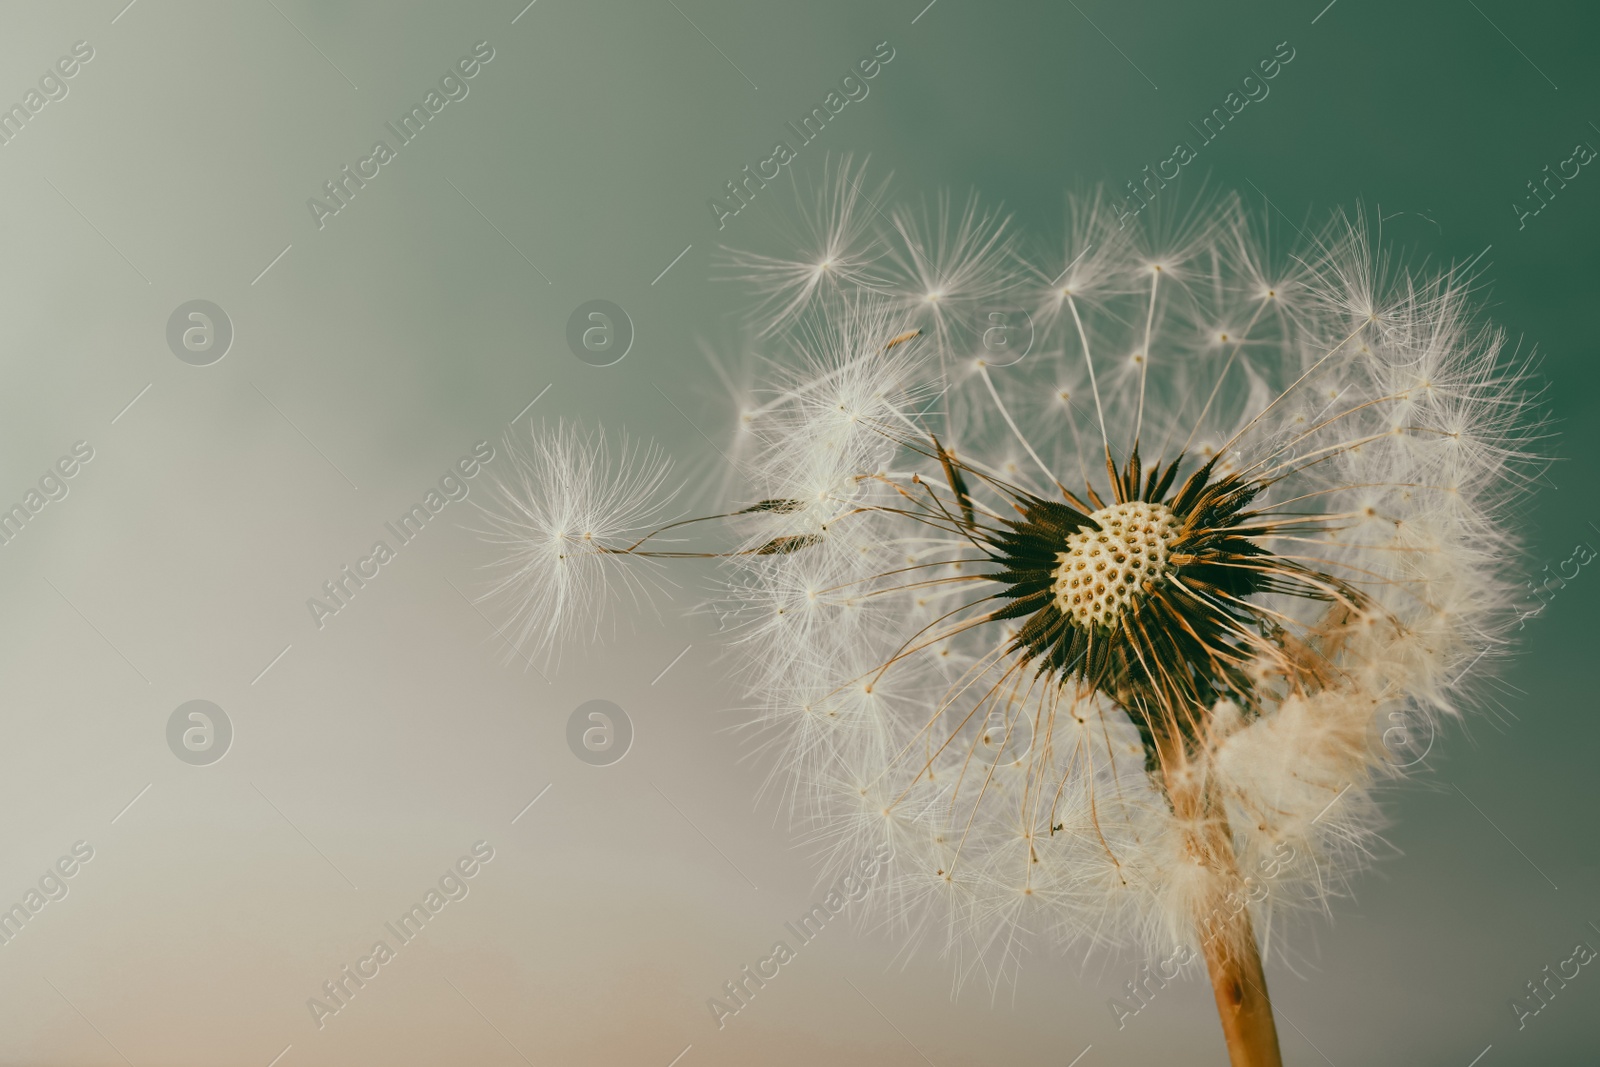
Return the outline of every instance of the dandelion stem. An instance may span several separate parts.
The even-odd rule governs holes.
[[[1282,1067],[1282,1059],[1263,968],[1250,919],[1245,886],[1240,878],[1230,831],[1221,799],[1205,787],[1204,776],[1191,764],[1177,730],[1161,729],[1155,738],[1166,788],[1176,820],[1185,827],[1185,850],[1211,877],[1210,892],[1204,896],[1196,922],[1232,1067]]]

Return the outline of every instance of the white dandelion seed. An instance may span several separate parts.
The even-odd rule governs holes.
[[[880,287],[882,272],[875,267],[887,249],[875,236],[872,216],[888,189],[888,176],[870,184],[865,181],[866,160],[857,166],[850,155],[825,160],[824,177],[807,198],[810,202],[796,231],[785,235],[796,249],[775,255],[740,249],[724,249],[720,266],[727,279],[753,283],[761,298],[749,314],[764,335],[784,328],[817,303],[834,296]]]
[[[637,596],[643,592],[639,570],[614,553],[661,523],[673,494],[668,482],[672,464],[658,448],[623,442],[614,455],[601,432],[589,434],[560,422],[554,430],[537,429],[528,437],[508,436],[503,446],[508,462],[495,470],[490,501],[479,506],[489,526],[482,536],[503,548],[498,575],[484,598],[506,606],[509,638],[524,654],[549,655],[559,646],[561,636],[574,634],[592,640],[599,634],[610,587],[621,585]]]
[[[805,277],[757,276],[779,346],[774,387],[748,424],[750,505],[722,515],[746,540],[728,559],[728,599],[776,790],[840,868],[886,843],[896,856],[893,890],[873,899],[893,921],[954,955],[959,975],[1002,981],[1035,943],[1138,949],[1167,957],[1179,945],[1205,960],[1235,1063],[1280,1063],[1259,949],[1295,911],[1325,908],[1373,852],[1380,818],[1373,787],[1398,773],[1374,728],[1397,712],[1430,720],[1462,710],[1482,669],[1508,648],[1517,542],[1509,520],[1533,470],[1534,414],[1501,334],[1477,320],[1466,274],[1409,272],[1372,250],[1363,217],[1337,218],[1309,244],[1279,257],[1236,199],[1208,203],[1155,231],[1121,230],[1098,199],[1073,209],[1064,258],[1022,271],[1001,218],[975,204],[921,218],[890,209],[892,224],[859,239],[887,252],[888,282],[822,292]],[[1035,353],[1007,368],[967,359],[971,313],[990,301],[1033,300],[1044,336]],[[647,536],[631,555],[672,555]]]
[[[917,208],[895,207],[889,211],[893,233],[884,236],[890,277],[877,290],[901,308],[905,325],[924,329],[934,335],[941,358],[960,358],[986,323],[984,315],[1007,305],[1006,299],[1024,274],[1008,216],[985,206],[973,193],[959,209],[948,195],[942,194]]]

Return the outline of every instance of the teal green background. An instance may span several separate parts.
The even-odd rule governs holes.
[[[1285,229],[1364,203],[1394,250],[1441,265],[1483,254],[1487,311],[1537,357],[1558,461],[1525,504],[1529,578],[1600,538],[1597,490],[1596,249],[1600,177],[1587,168],[1521,229],[1511,204],[1580,140],[1600,145],[1595,13],[1576,2],[980,3],[494,2],[437,4],[17,3],[0,12],[0,104],[17,99],[78,39],[96,55],[1,153],[0,499],[10,504],[80,438],[97,456],[0,556],[0,659],[7,743],[0,747],[0,904],[17,899],[74,840],[91,841],[96,857],[0,956],[0,1063],[391,1063],[662,1064],[816,1064],[1221,1064],[1225,1059],[1206,984],[1173,985],[1119,1032],[1107,1006],[1138,960],[1030,957],[1015,991],[950,993],[948,964],[873,930],[830,929],[719,1032],[704,1005],[820,894],[807,853],[755,793],[763,773],[731,733],[740,699],[690,575],[541,681],[464,599],[485,589],[493,552],[474,536],[471,507],[454,505],[320,631],[304,604],[479,440],[493,441],[546,385],[528,420],[572,419],[660,441],[698,493],[719,482],[730,402],[702,347],[737,365],[739,290],[711,280],[716,246],[772,244],[793,204],[776,184],[719,232],[705,202],[883,40],[896,57],[790,168],[814,181],[830,153],[866,154],[902,196],[975,188],[1055,246],[1066,190],[1120,184],[1159,159],[1283,40],[1296,58],[1189,168],[1175,197],[1235,189]],[[1595,575],[1585,568],[1527,627],[1486,712],[1439,735],[1418,778],[1389,796],[1391,850],[1269,970],[1290,1064],[1591,1064],[1600,1058],[1600,976],[1587,967],[1521,1030],[1509,1002],[1582,939],[1599,948],[1600,838],[1596,834]],[[319,1031],[304,1004],[476,839],[498,850],[473,887]],[[320,231],[305,204],[481,39],[496,51],[470,88]],[[173,707],[198,697],[227,709],[236,735],[224,760],[199,769],[173,759],[162,734]],[[565,749],[567,714],[594,697],[628,709],[637,737],[622,763],[590,768]],[[616,367],[587,367],[565,348],[567,315],[596,297],[625,307],[638,339]],[[166,349],[167,315],[194,297],[222,305],[237,335],[221,363],[192,368]]]

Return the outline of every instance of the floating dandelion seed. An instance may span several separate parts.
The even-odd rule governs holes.
[[[609,586],[623,585],[636,596],[644,592],[637,567],[626,567],[604,547],[622,544],[660,524],[671,495],[667,485],[671,464],[657,448],[623,444],[614,456],[601,433],[586,434],[562,422],[553,430],[539,430],[531,438],[506,440],[507,462],[495,470],[491,502],[482,509],[489,525],[482,535],[505,550],[500,575],[484,598],[509,605],[508,637],[518,646],[546,652],[558,646],[560,636],[578,630],[591,639],[598,635]]]
[[[1498,332],[1476,324],[1463,273],[1409,274],[1372,252],[1362,217],[1338,219],[1296,255],[1277,260],[1237,200],[1208,205],[1153,233],[1118,229],[1098,199],[1075,205],[1062,260],[1023,272],[993,213],[941,207],[920,223],[898,211],[883,229],[833,214],[828,232],[855,235],[875,250],[844,262],[886,261],[885,279],[821,291],[807,275],[755,272],[782,380],[744,406],[752,505],[721,515],[745,540],[730,553],[727,597],[773,767],[773,785],[840,866],[886,842],[897,859],[889,915],[957,957],[959,975],[1004,979],[1036,940],[1170,952],[1191,945],[1206,962],[1235,1064],[1280,1062],[1260,952],[1287,915],[1338,894],[1376,842],[1375,782],[1395,772],[1372,728],[1391,714],[1456,715],[1468,698],[1468,669],[1506,648],[1516,550],[1506,516],[1532,471],[1530,406]],[[977,357],[986,301],[1034,302],[1042,336],[1033,355],[1002,370]],[[597,556],[674,557],[654,535],[588,546]],[[825,202],[868,211],[842,195]]]

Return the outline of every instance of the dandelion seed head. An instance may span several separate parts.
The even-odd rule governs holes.
[[[1478,322],[1462,275],[1408,271],[1372,248],[1363,218],[1338,218],[1291,255],[1273,249],[1263,223],[1230,198],[1142,231],[1119,227],[1101,199],[1071,201],[1064,251],[1020,269],[1010,223],[979,205],[888,212],[895,223],[877,236],[889,285],[879,301],[838,304],[795,326],[814,362],[831,332],[849,334],[862,363],[896,367],[895,398],[854,419],[852,445],[838,450],[820,400],[839,386],[820,365],[793,384],[792,431],[773,443],[760,492],[785,493],[813,456],[872,452],[871,474],[825,494],[837,508],[827,536],[852,541],[855,559],[824,567],[868,602],[845,639],[821,623],[804,649],[752,641],[753,677],[772,678],[774,662],[799,664],[844,691],[861,676],[895,690],[849,747],[774,735],[780,768],[846,764],[914,816],[897,838],[895,920],[932,933],[966,972],[993,979],[1015,963],[1031,932],[1094,945],[1137,944],[1153,951],[1195,929],[1195,913],[1247,875],[1264,886],[1249,913],[1270,934],[1296,909],[1324,908],[1369,857],[1381,822],[1372,790],[1394,772],[1370,741],[1375,716],[1451,714],[1463,704],[1462,668],[1503,638],[1515,468],[1528,461],[1528,412],[1497,333]],[[1031,292],[1037,302],[1035,350],[1015,365],[983,356],[969,308]],[[838,863],[879,840],[865,823],[836,820],[827,782],[796,774],[807,822]],[[923,332],[909,353],[886,344],[910,325]]]
[[[1518,503],[1528,487],[1537,419],[1521,386],[1523,364],[1477,313],[1468,275],[1414,270],[1374,249],[1364,217],[1339,217],[1287,252],[1257,215],[1230,197],[1128,227],[1098,194],[1069,201],[1064,239],[1048,253],[1029,249],[1006,217],[976,200],[933,199],[917,209],[859,197],[860,169],[831,167],[805,232],[828,237],[787,252],[735,253],[756,293],[753,325],[772,366],[764,393],[738,416],[747,508],[734,508],[723,598],[776,794],[837,874],[884,844],[893,849],[893,879],[868,907],[956,958],[958,976],[1001,981],[1035,942],[1170,953],[1175,944],[1238,934],[1231,898],[1270,942],[1297,912],[1327,909],[1379,847],[1379,785],[1399,774],[1373,727],[1398,713],[1429,727],[1472,706],[1476,678],[1509,648]],[[988,309],[1033,306],[1033,343],[1025,359],[993,360],[981,345]],[[608,541],[615,524],[552,517],[525,550]]]

